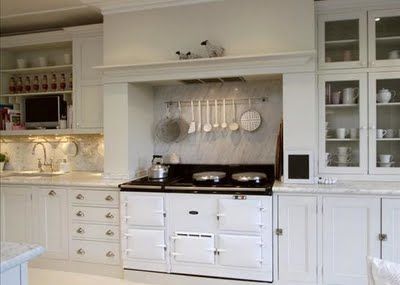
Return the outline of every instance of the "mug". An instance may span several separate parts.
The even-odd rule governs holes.
[[[336,129],[336,137],[339,139],[345,139],[348,132],[349,131],[345,128],[340,128]]]
[[[343,104],[354,104],[357,98],[358,98],[358,94],[356,94],[356,92],[358,93],[358,88],[346,88],[344,89],[343,90],[343,99],[342,97]]]
[[[400,50],[393,50],[389,52],[388,55],[388,59],[399,59],[400,57]]]
[[[393,155],[387,154],[380,154],[379,157],[379,162],[384,163],[389,163],[393,161]]]
[[[40,67],[44,67],[47,66],[47,58],[43,56],[38,58],[39,64]]]
[[[17,66],[19,69],[26,68],[27,66],[26,60],[22,58],[18,58],[17,61]]]
[[[332,104],[340,104],[341,98],[341,91],[337,91],[332,93],[332,96],[331,101],[332,99]]]
[[[387,131],[383,129],[379,129],[375,130],[377,131],[376,137],[379,139],[381,139],[386,135]]]
[[[395,134],[395,130],[393,129],[387,129],[386,131],[385,138],[394,138]]]
[[[357,139],[358,137],[358,129],[356,128],[351,128],[350,131],[350,138],[353,139]]]

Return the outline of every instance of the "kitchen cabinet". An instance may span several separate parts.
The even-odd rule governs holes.
[[[335,14],[324,14],[318,16],[318,44],[319,66],[321,69],[332,68],[354,68],[367,67],[367,26],[366,13],[361,11],[356,11],[352,12]]]
[[[400,66],[400,60],[400,8],[398,9],[387,9],[368,11],[369,49],[369,61],[371,67],[383,67]]]
[[[97,34],[90,35],[86,34],[82,35],[78,35],[73,37],[73,57],[74,73],[73,94],[74,98],[75,128],[81,129],[96,128],[102,128],[103,123],[103,87],[101,79],[101,72],[94,69],[93,67],[102,65],[103,59],[103,39],[101,35]]]
[[[400,263],[400,199],[396,199],[384,198],[382,201],[382,233],[381,237],[382,243],[382,258],[396,263]]]
[[[46,248],[46,252],[44,253],[44,257],[58,259],[68,259],[68,214],[67,191],[66,189],[46,188],[40,188],[35,191],[33,198],[34,208],[34,219],[36,219],[34,229],[34,241]]]
[[[380,231],[380,198],[358,197],[324,197],[323,200],[322,234],[323,238],[322,250],[323,254],[323,284],[340,284],[363,285],[368,283],[367,272],[366,257],[371,256],[380,257],[380,242],[378,238]]]
[[[278,227],[277,231],[278,261],[278,281],[282,284],[310,283],[317,283],[317,197],[307,196],[278,196]]]
[[[5,241],[15,242],[32,243],[32,230],[33,226],[32,203],[32,190],[30,186],[11,186],[1,185],[1,239]]]

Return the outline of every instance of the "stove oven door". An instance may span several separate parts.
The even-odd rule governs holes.
[[[173,252],[170,253],[173,257],[173,263],[190,263],[211,264],[215,264],[215,256],[214,235],[206,233],[198,234],[200,233],[182,232],[176,232],[172,238],[173,242]]]
[[[125,219],[128,226],[164,226],[164,217],[165,213],[164,204],[164,199],[162,196],[144,195],[132,195],[126,197],[125,204],[126,209],[125,213],[126,213]]]
[[[126,240],[123,242],[122,246],[125,251],[127,258],[147,260],[150,261],[165,261],[165,251],[166,247],[164,230],[140,229],[129,229],[125,235]]]
[[[217,214],[217,218],[219,222],[219,229],[223,231],[230,231],[253,232],[260,232],[263,226],[262,219],[262,212],[264,211],[261,199],[239,199],[235,196],[231,199],[219,199],[219,213]]]
[[[218,263],[223,266],[242,267],[247,268],[258,269],[262,267],[262,258],[263,246],[261,236],[237,235],[229,235],[221,234],[218,238],[218,247],[217,251],[218,255]]]

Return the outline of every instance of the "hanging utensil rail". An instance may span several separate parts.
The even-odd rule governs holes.
[[[232,100],[235,100],[235,104],[237,105],[241,105],[245,104],[248,105],[249,100],[251,100],[251,104],[259,104],[268,102],[268,96],[264,96],[266,97],[255,97],[233,98],[229,98],[213,99],[212,98],[200,100],[196,99],[191,100],[167,101],[163,103],[169,106],[171,106],[176,105],[177,107],[180,103],[181,107],[191,107],[191,101],[200,102],[202,106],[206,106],[206,104],[207,100],[216,101],[218,106],[222,106],[223,104],[223,100],[225,99],[225,104],[228,105],[232,105]]]

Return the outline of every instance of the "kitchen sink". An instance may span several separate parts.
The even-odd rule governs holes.
[[[58,176],[63,174],[65,173],[59,172],[48,172],[30,171],[22,171],[20,172],[16,172],[8,176],[9,177],[13,176],[14,177],[45,177]]]

